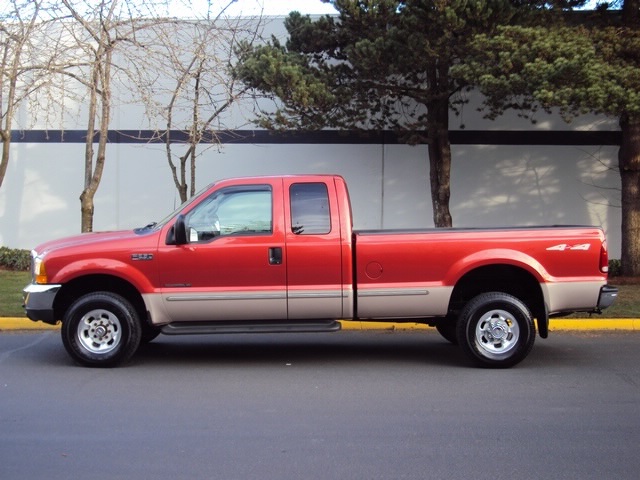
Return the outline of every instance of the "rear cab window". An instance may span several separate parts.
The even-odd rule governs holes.
[[[328,190],[326,184],[322,183],[298,183],[290,186],[291,218],[291,228],[293,233],[297,235],[318,235],[329,234],[331,231],[331,216],[330,212]]]

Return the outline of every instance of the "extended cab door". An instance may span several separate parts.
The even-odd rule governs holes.
[[[286,268],[282,183],[281,179],[246,179],[241,182],[221,182],[192,207],[187,207],[184,212],[187,237],[186,245],[164,245],[159,248],[159,281],[164,308],[169,321],[183,321],[281,319],[287,319]]]
[[[341,236],[340,213],[335,191],[335,186],[331,177],[322,177],[328,181],[306,177],[304,180],[284,177],[285,203],[286,247],[288,282],[288,307],[290,319],[339,319],[344,315],[343,303],[351,300],[344,284],[351,281],[343,278],[343,271],[350,271],[344,263]]]

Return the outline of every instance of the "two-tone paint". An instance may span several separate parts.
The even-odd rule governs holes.
[[[210,186],[159,224],[132,231],[86,234],[39,245],[34,251],[34,283],[25,289],[25,302],[28,318],[54,323],[61,320],[74,297],[91,289],[114,290],[124,296],[136,296],[131,302],[140,306],[151,325],[159,326],[184,322],[311,321],[322,319],[426,319],[447,317],[472,294],[504,288],[509,291],[515,281],[525,280],[538,322],[545,326],[548,317],[573,311],[596,311],[608,303],[600,298],[607,281],[607,252],[603,231],[596,227],[542,227],[499,229],[433,229],[402,231],[354,231],[347,187],[343,177],[331,175],[305,175],[299,176],[239,178],[220,181]],[[272,224],[270,233],[222,236],[200,243],[173,241],[178,217],[187,214],[218,190],[235,187],[265,186],[272,194]],[[327,233],[300,235],[293,226],[289,193],[293,184],[322,183],[327,187],[331,226]]]
[[[539,285],[549,314],[557,314],[569,311],[592,310],[597,305],[601,287],[607,283],[607,264],[606,245],[602,230],[594,227],[537,227],[512,229],[438,229],[427,231],[355,232],[358,314],[362,318],[373,319],[377,317],[416,317],[445,316],[450,308],[450,301],[454,288],[465,275],[484,267],[509,266],[527,273]],[[582,245],[580,249],[553,249],[559,242]],[[486,280],[500,282],[500,277]]]

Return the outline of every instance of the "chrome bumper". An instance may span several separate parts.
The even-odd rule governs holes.
[[[27,317],[34,321],[42,321],[49,324],[55,325],[58,319],[55,318],[53,306],[55,297],[57,293],[60,289],[62,285],[56,284],[41,285],[39,284],[30,284],[23,289],[23,304]]]
[[[618,288],[609,285],[605,285],[601,288],[598,303],[598,309],[602,310],[607,308],[612,305],[615,301],[618,295]]]

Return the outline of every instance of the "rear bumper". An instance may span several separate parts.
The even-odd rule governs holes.
[[[615,301],[618,295],[618,288],[609,285],[605,285],[601,287],[598,303],[598,309],[600,310],[605,309],[612,305]]]
[[[54,284],[47,285],[31,284],[23,289],[23,298],[25,311],[28,318],[34,321],[41,321],[53,325],[57,324],[57,319],[55,318],[53,306],[56,294],[60,289],[62,285]]]

